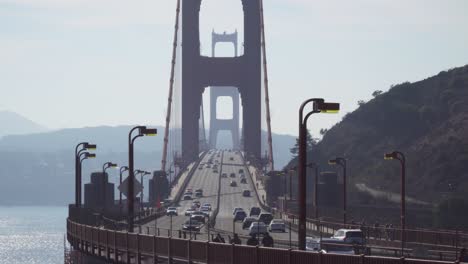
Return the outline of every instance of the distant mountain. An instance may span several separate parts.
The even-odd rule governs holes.
[[[309,159],[318,162],[324,170],[340,170],[336,167],[327,166],[327,160],[339,156],[348,158],[349,192],[350,198],[358,198],[355,184],[361,183],[376,190],[399,193],[400,187],[400,167],[398,161],[383,160],[384,153],[396,150],[405,153],[407,168],[406,190],[408,196],[431,203],[436,203],[448,195],[457,195],[465,197],[468,190],[468,65],[463,67],[441,72],[437,75],[415,83],[404,83],[394,86],[386,93],[376,93],[374,98],[366,103],[362,103],[358,109],[346,115],[343,120],[328,131],[321,142],[308,154]],[[296,164],[298,160],[293,160],[290,165]]]
[[[48,129],[30,120],[14,112],[8,111],[0,111],[0,139],[2,136],[9,135],[29,134],[43,132]]]
[[[13,135],[0,138],[0,178],[2,182],[0,186],[0,204],[9,205],[16,205],[20,204],[29,205],[58,204],[63,205],[72,201],[74,192],[74,149],[77,143],[87,141],[97,144],[96,159],[88,160],[83,163],[83,182],[87,184],[91,172],[101,170],[104,163],[108,161],[116,162],[120,166],[128,164],[128,134],[132,126],[119,126],[113,127],[103,126],[99,127],[73,128],[27,135]],[[147,170],[159,170],[162,153],[163,127],[156,126],[160,134],[155,137],[144,137],[137,140],[135,147],[135,168]],[[273,134],[276,168],[282,168],[290,158],[289,151],[295,140],[292,136]],[[218,141],[222,143],[230,142],[226,135],[221,134]],[[117,182],[117,171],[111,170],[111,182]],[[173,130],[170,135],[180,134],[180,130]]]

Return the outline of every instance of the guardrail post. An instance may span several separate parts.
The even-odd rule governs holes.
[[[126,234],[125,241],[126,247],[127,263],[131,263],[131,261],[129,249],[129,234],[127,231]]]
[[[147,232],[148,236],[150,232],[149,229],[150,229],[148,225],[147,228]]]
[[[405,263],[405,257],[403,256],[404,257],[400,257],[400,263],[403,264]]]
[[[171,249],[171,236],[169,236],[168,239],[168,263],[171,264],[172,264]]]
[[[153,264],[157,264],[158,263],[157,250],[157,239],[156,235],[154,236],[153,237]]]
[[[260,246],[256,245],[255,255],[255,259],[256,261],[254,262],[258,264],[259,262],[259,247]]]
[[[206,248],[205,246],[206,254],[206,263],[208,264],[210,263],[209,258],[209,254],[210,252],[209,247],[210,249],[210,244],[209,239],[206,243]]]
[[[288,250],[288,264],[292,264],[292,251],[291,246]]]
[[[138,264],[141,264],[141,260],[140,245],[140,234],[138,234],[136,235],[137,241],[137,254],[136,256],[137,260],[136,260]]]
[[[188,240],[187,250],[187,254],[188,262],[190,264],[192,263],[191,258],[191,240]]]
[[[361,259],[360,263],[363,264],[365,263],[365,254],[361,254],[360,257],[360,261]]]
[[[110,259],[110,255],[109,240],[109,231],[106,230],[105,233],[106,231],[106,260],[109,261]]]
[[[118,263],[118,256],[117,241],[117,232],[115,231],[113,231],[114,235],[114,258],[116,263]]]
[[[231,264],[234,264],[235,263],[234,258],[235,260],[235,245],[233,242],[231,245]]]

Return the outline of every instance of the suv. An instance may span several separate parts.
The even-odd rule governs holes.
[[[250,193],[251,195],[250,190],[243,190],[243,196],[246,197],[250,197]]]
[[[252,217],[247,217],[245,218],[244,218],[242,226],[243,229],[249,229],[252,223],[252,222],[256,222],[257,220],[256,218]]]
[[[352,244],[347,243],[341,240],[336,239],[332,238],[316,238],[306,237],[306,250],[309,251],[338,254],[345,255],[356,255]]]
[[[239,174],[243,174],[244,172],[244,170],[243,169],[239,169],[238,173],[239,171]]]
[[[259,217],[258,217],[260,222],[262,222],[266,224],[267,225],[269,225],[271,221],[273,218],[272,214],[270,213],[260,213]]]
[[[198,197],[202,197],[203,195],[203,190],[201,189],[199,189],[195,191],[195,196]]]
[[[175,207],[169,207],[166,212],[166,215],[169,216],[171,215],[176,216],[178,215],[177,208]]]
[[[262,210],[258,207],[252,207],[250,210],[249,215],[250,217],[255,216],[256,216],[260,215],[261,211]]]
[[[340,229],[335,232],[335,233],[331,238],[342,241],[347,243],[356,244],[362,245],[365,244],[365,237],[361,229]]]
[[[240,210],[236,212],[234,216],[234,222],[241,221],[242,221],[246,218],[247,214],[246,215],[245,211],[241,210],[243,211]]]
[[[222,173],[221,177],[223,178],[227,178],[227,173]]]
[[[233,187],[237,187],[237,182],[233,180],[230,182],[230,186]]]

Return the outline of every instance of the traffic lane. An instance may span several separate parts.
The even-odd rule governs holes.
[[[221,179],[220,208],[216,222],[216,228],[228,231],[232,231],[233,227],[233,212],[234,208],[239,207],[243,208],[248,213],[251,207],[259,205],[254,196],[247,197],[243,197],[242,192],[246,189],[251,190],[252,188],[247,184],[240,184],[239,169],[243,169],[243,166],[239,166],[242,162],[240,155],[231,153],[228,152],[223,161],[230,163],[227,165],[223,165],[223,173],[226,173],[228,177]],[[230,184],[234,180],[238,185],[233,187]],[[236,177],[230,178],[231,173],[234,173]],[[229,165],[234,162],[238,164],[234,165]],[[230,156],[235,159],[231,161]],[[239,229],[237,225],[235,229]]]
[[[216,205],[216,200],[218,185],[216,179],[220,176],[212,172],[212,169],[207,168],[203,165],[203,169],[199,170],[197,169],[186,187],[194,190],[201,187],[204,191],[204,197],[197,199],[202,203],[211,203],[214,209]],[[174,217],[166,216],[162,217],[145,225],[150,227],[150,231],[151,229],[153,234],[155,225],[161,229],[170,229],[172,219],[172,230],[176,230],[181,229],[182,225],[189,218],[183,214],[187,209],[191,207],[193,200],[180,200],[178,208],[178,216],[172,216]],[[207,162],[210,158],[210,155],[206,155],[202,162],[203,163]]]

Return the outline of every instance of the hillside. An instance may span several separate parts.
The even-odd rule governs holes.
[[[437,202],[451,191],[462,195],[468,191],[468,65],[463,67],[441,72],[437,75],[415,83],[404,83],[394,86],[388,91],[363,104],[355,111],[346,115],[341,122],[330,129],[313,151],[308,154],[309,160],[318,161],[325,170],[336,170],[337,168],[326,165],[328,159],[343,155],[348,159],[349,191],[350,198],[356,202],[357,197],[355,185],[361,183],[373,189],[398,193],[400,189],[400,166],[398,161],[383,160],[384,153],[396,150],[405,153],[407,162],[407,195],[429,203]],[[296,164],[295,159],[290,164]]]
[[[0,111],[0,138],[3,136],[8,135],[29,134],[34,133],[43,132],[47,130],[46,128],[14,112],[8,111]]]

